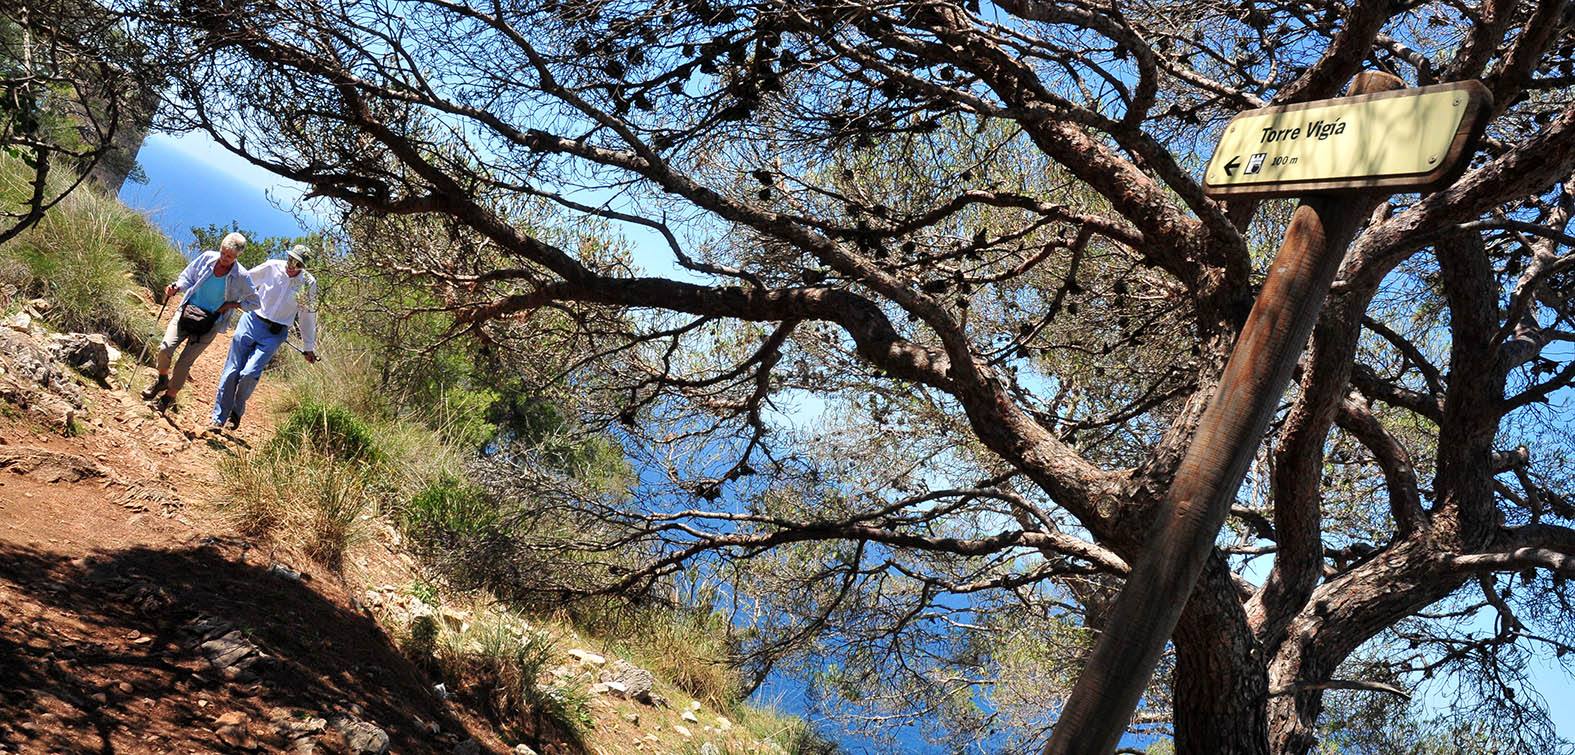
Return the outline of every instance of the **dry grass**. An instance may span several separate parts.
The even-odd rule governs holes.
[[[135,349],[156,329],[134,288],[156,289],[173,280],[185,263],[168,240],[145,217],[85,185],[75,190],[42,218],[40,222],[6,244],[0,254],[6,287],[17,290],[12,296],[44,296],[55,305],[48,318],[57,329],[104,333],[125,346]],[[24,179],[31,176],[15,159],[0,153],[0,205],[13,206],[16,193],[25,189]]]
[[[322,565],[338,569],[347,550],[365,536],[363,517],[378,496],[371,471],[316,449],[309,449],[289,455],[264,450],[222,460],[220,470],[228,496],[219,502],[219,509],[237,530],[249,536],[269,538],[295,548]]]
[[[445,679],[461,694],[472,699],[501,726],[579,743],[593,722],[588,692],[571,679],[551,680],[548,675],[555,644],[545,633],[530,629],[523,619],[513,613],[489,615],[461,632],[439,631],[436,640],[436,661]]]
[[[717,709],[730,709],[738,705],[742,696],[742,682],[737,671],[729,662],[733,650],[724,621],[719,615],[686,610],[649,610],[620,642],[627,645],[628,653],[638,663],[696,698]]]

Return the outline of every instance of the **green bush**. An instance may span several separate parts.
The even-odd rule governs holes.
[[[451,388],[442,392],[438,407],[438,415],[430,422],[448,442],[459,448],[470,449],[479,448],[494,436],[498,428],[488,418],[492,407],[501,397],[496,391],[486,388],[473,389]]]
[[[548,399],[523,393],[515,393],[506,401],[496,402],[493,412],[499,424],[509,429],[511,445],[529,455],[536,462],[588,484],[600,491],[612,493],[625,489],[633,480],[633,473],[621,446],[605,434],[589,432],[568,416],[560,405]]]
[[[502,528],[502,516],[480,487],[452,475],[442,475],[414,496],[403,511],[402,522],[406,532],[416,538],[453,538],[468,540],[487,537],[499,533]]]
[[[344,407],[308,399],[299,403],[279,426],[269,446],[271,452],[287,457],[294,456],[306,448],[318,449],[342,461],[369,464],[381,462],[385,457],[379,448],[373,431],[369,425],[352,411]]]

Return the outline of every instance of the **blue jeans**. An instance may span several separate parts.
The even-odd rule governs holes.
[[[238,418],[244,415],[246,402],[255,388],[264,369],[288,337],[288,327],[280,328],[277,334],[270,332],[270,325],[256,314],[247,312],[238,322],[214,401],[213,422],[218,425],[233,417]]]

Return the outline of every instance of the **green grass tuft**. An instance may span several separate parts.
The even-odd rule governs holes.
[[[136,348],[155,335],[156,325],[147,313],[140,290],[157,291],[176,277],[185,263],[168,240],[145,217],[85,184],[71,193],[36,224],[0,249],[0,267],[4,267],[6,281],[23,295],[47,298],[54,306],[47,319],[56,328],[69,331],[102,332],[126,347]],[[0,154],[0,206],[16,208],[32,174],[16,159]]]

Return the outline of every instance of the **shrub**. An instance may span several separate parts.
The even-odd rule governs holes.
[[[362,517],[377,494],[372,473],[365,467],[354,465],[332,455],[319,452],[282,454],[266,449],[244,455],[226,458],[220,462],[220,473],[228,496],[218,502],[219,509],[241,533],[252,536],[267,536],[295,547],[320,564],[337,570],[347,550],[364,536]]]
[[[453,586],[462,590],[504,588],[521,578],[520,544],[509,530],[506,517],[479,487],[451,474],[442,474],[413,496],[404,506],[398,516],[400,526],[426,564]]]
[[[621,446],[605,434],[589,431],[565,414],[565,409],[553,401],[538,396],[516,393],[507,401],[495,402],[493,410],[494,418],[508,430],[502,437],[509,445],[507,452],[529,459],[531,463],[558,471],[605,493],[615,493],[625,489],[633,482],[633,473]]]
[[[368,424],[348,408],[308,399],[299,403],[279,426],[268,447],[270,452],[288,457],[299,453],[308,448],[319,450],[345,462],[368,464],[380,462],[384,457]]]
[[[497,392],[486,388],[474,389],[452,388],[442,392],[435,416],[428,422],[450,443],[460,448],[469,449],[478,449],[495,435],[497,428],[488,418],[491,408],[500,398]]]
[[[480,538],[499,533],[503,521],[496,507],[489,501],[481,488],[452,475],[443,475],[432,482],[412,498],[402,513],[402,526],[408,534],[419,539],[448,538],[469,539]]]

